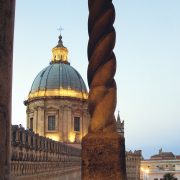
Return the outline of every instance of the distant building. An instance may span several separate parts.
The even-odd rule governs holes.
[[[139,180],[140,178],[140,164],[142,157],[142,152],[141,150],[137,150],[133,152],[131,151],[127,152],[126,150],[126,168],[127,176],[127,180]]]
[[[142,158],[142,152],[141,150],[137,150],[133,152],[131,151],[126,151],[126,168],[127,176],[127,180],[139,180],[140,178],[140,162]],[[124,136],[124,120],[121,120],[119,112],[118,111],[117,122],[116,120],[117,131],[120,135]]]
[[[175,174],[174,175],[176,179],[180,179],[180,156],[177,156],[175,155],[171,152],[163,152],[162,149],[160,149],[158,154],[151,156],[151,158],[146,160],[141,161],[141,180],[146,180],[144,179],[153,180],[163,180],[163,178],[164,174],[169,173]]]

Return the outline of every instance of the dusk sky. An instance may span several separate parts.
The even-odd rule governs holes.
[[[117,60],[117,70],[115,78],[116,80],[118,93],[116,115],[118,110],[120,110],[120,116],[125,122],[125,127],[126,149],[132,151],[141,149],[145,158],[157,153],[161,147],[164,151],[171,151],[175,154],[180,154],[180,73],[180,0],[114,0],[114,4],[116,9],[116,16],[115,27],[117,36],[116,41],[116,46],[114,50]],[[62,35],[64,44],[69,49],[69,61],[74,68],[78,70],[87,85],[87,67],[88,63],[87,56],[87,52],[88,34],[87,30],[88,10],[88,0],[45,0],[32,0],[28,1],[20,0],[16,0],[16,7],[14,53],[13,87],[12,124],[23,124],[26,128],[26,108],[22,103],[27,97],[33,81],[36,76],[44,67],[48,66],[52,56],[51,51],[53,47],[57,45],[59,33],[57,29],[61,26],[63,27]]]

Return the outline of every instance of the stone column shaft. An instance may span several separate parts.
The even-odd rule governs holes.
[[[88,58],[89,62],[88,69],[88,82],[90,89],[88,99],[88,106],[90,117],[90,123],[87,136],[83,137],[82,146],[82,180],[107,180],[111,179],[116,180],[126,180],[125,150],[125,139],[117,133],[116,124],[114,113],[116,107],[117,95],[116,90],[117,92],[116,83],[114,77],[116,70],[116,58],[113,50],[115,45],[116,33],[113,26],[115,18],[115,9],[112,0],[88,0],[89,13],[88,26],[89,39],[88,48]]]
[[[10,144],[11,124],[11,105],[12,83],[12,70],[13,50],[13,46],[14,26],[15,4],[15,0],[0,0],[0,159],[0,180],[9,179],[11,178],[9,177],[10,171]]]

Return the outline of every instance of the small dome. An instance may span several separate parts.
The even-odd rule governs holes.
[[[59,96],[66,97],[70,97],[83,99],[87,99],[88,95],[87,89],[85,84],[82,78],[78,72],[68,63],[60,62],[56,63],[51,64],[45,68],[41,71],[39,73],[36,77],[32,85],[29,95],[29,99],[40,97],[50,97],[54,96],[55,97]]]

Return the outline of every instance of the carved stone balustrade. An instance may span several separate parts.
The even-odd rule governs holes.
[[[57,142],[45,137],[40,136],[36,134],[31,130],[25,130],[22,126],[12,125],[12,135],[11,144],[12,148],[11,165],[11,172],[14,177],[18,177],[22,176],[25,177],[34,174],[38,173],[42,174],[46,172],[56,171],[60,172],[66,170],[64,169],[80,168],[81,156],[81,150],[65,144],[61,142]]]

